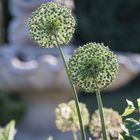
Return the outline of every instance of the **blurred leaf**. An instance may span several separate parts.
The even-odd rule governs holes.
[[[133,137],[133,140],[140,140],[139,138]]]
[[[123,123],[122,125],[121,123],[121,127],[124,132],[128,135],[129,135],[129,131],[128,130]]]
[[[140,98],[137,99],[137,100],[139,112],[140,112]]]
[[[123,114],[122,115],[122,116],[126,116],[134,112],[135,110],[135,108],[133,102],[126,99],[128,105]]]
[[[124,140],[140,140],[138,138],[126,135],[124,136]]]
[[[139,108],[140,106],[140,98],[137,99],[138,105]]]
[[[137,99],[138,105],[138,109],[140,114],[140,98]],[[140,122],[140,119],[139,120]]]
[[[129,133],[129,135],[140,139],[140,122],[139,122],[136,120],[132,118],[127,118],[124,123],[126,128],[128,129]]]
[[[0,136],[0,140],[14,140],[14,137],[16,133],[15,126],[15,121],[12,120],[11,122],[6,125],[6,127],[1,130]]]
[[[123,136],[120,134],[119,135],[118,140],[124,140]]]

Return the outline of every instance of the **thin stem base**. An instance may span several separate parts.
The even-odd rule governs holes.
[[[100,90],[97,90],[96,93],[96,95],[98,106],[99,111],[100,115],[101,124],[102,132],[102,136],[103,140],[107,140],[106,129],[104,120],[103,107],[102,101],[100,93]]]

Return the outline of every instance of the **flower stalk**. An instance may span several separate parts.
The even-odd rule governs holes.
[[[103,140],[107,140],[107,137],[105,124],[104,119],[103,106],[101,97],[100,92],[100,90],[98,90],[96,91],[96,95],[98,106],[99,111],[100,115],[100,117],[102,132],[102,136]]]
[[[70,84],[72,89],[73,94],[73,98],[74,98],[77,111],[77,113],[79,121],[81,134],[82,140],[86,140],[86,137],[84,128],[82,119],[79,106],[79,102],[75,86],[73,84],[70,77],[68,66],[64,56],[63,51],[60,45],[59,45],[57,37],[55,37],[56,39],[57,47],[59,51],[59,53],[61,57],[65,70]]]
[[[89,92],[91,93],[95,91],[96,93],[99,111],[100,113],[100,117],[102,129],[102,132],[103,140],[107,140],[106,130],[104,120],[103,107],[101,98],[100,94],[100,90],[111,84],[112,82],[116,76],[116,75],[118,71],[118,66],[117,59],[113,53],[113,52],[110,51],[109,48],[102,43],[88,43],[81,47],[80,47],[74,51],[74,53],[70,59],[69,62],[69,70],[71,78],[73,83],[76,84],[82,88],[87,92]]]

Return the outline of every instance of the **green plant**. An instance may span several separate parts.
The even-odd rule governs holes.
[[[73,92],[73,96],[75,101],[76,106],[79,120],[81,133],[82,140],[85,140],[86,138],[81,115],[79,105],[79,101],[77,95],[76,89],[71,80],[70,77],[68,69],[67,63],[64,56],[63,51],[60,45],[65,44],[66,44],[70,41],[72,36],[74,32],[75,20],[70,11],[65,7],[60,5],[53,2],[47,2],[49,3],[43,4],[35,11],[34,11],[30,17],[29,22],[29,28],[31,35],[33,38],[38,44],[47,48],[48,47],[52,47],[56,46],[57,47],[64,65],[65,70]]]
[[[124,123],[122,126],[123,131],[129,136],[136,140],[139,140],[140,138],[140,117],[139,120],[137,120],[133,118],[125,118]],[[125,109],[124,114],[123,112],[122,116],[125,117],[133,113],[139,113],[140,115],[140,98],[138,98],[137,101],[137,105],[138,107],[136,108],[133,103],[132,101],[126,100],[127,102],[127,107]]]
[[[14,137],[16,133],[15,126],[15,121],[13,120],[9,122],[4,128],[0,128],[0,140],[14,140]]]

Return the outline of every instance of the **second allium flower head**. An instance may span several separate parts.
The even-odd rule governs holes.
[[[65,7],[60,5],[53,2],[49,2],[45,4],[43,4],[35,11],[34,11],[30,17],[29,22],[29,27],[30,33],[34,40],[40,45],[46,47],[52,47],[57,46],[56,37],[57,37],[58,42],[60,45],[69,43],[73,35],[74,31],[75,24],[75,20],[71,13],[71,11]]]
[[[90,43],[83,46],[84,47],[79,47],[74,53],[70,59],[69,64],[69,69],[72,81],[76,84],[78,85],[86,91],[89,92],[91,92],[102,89],[110,84],[115,78],[118,71],[118,65],[116,56],[110,51],[108,47],[104,46],[104,44],[94,43]]]

